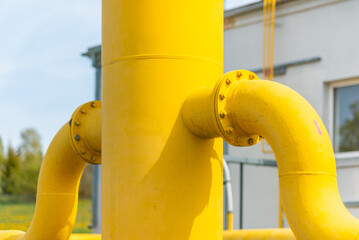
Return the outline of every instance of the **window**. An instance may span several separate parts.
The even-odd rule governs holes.
[[[359,83],[352,85],[333,86],[333,91],[334,115],[333,128],[333,143],[335,152],[348,152],[359,151]]]

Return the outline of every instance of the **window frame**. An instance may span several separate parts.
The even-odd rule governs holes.
[[[334,121],[335,115],[334,117],[335,111],[334,94],[334,90],[337,88],[351,86],[355,85],[359,85],[359,76],[354,78],[342,80],[331,82],[329,84],[329,112],[329,134],[333,147],[333,151],[334,149],[334,138],[335,132]],[[335,156],[335,158],[339,160],[348,160],[350,159],[355,160],[359,160],[359,151],[339,152],[335,152],[334,150]]]

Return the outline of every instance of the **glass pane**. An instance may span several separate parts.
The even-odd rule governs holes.
[[[334,89],[334,147],[336,152],[359,151],[359,85],[354,85],[352,86],[342,87]]]

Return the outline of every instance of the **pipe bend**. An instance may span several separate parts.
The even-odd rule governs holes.
[[[203,138],[212,138],[220,136],[229,143],[235,146],[250,146],[260,141],[263,136],[270,144],[275,154],[278,166],[281,199],[286,216],[290,226],[297,239],[320,239],[333,240],[342,239],[356,240],[359,230],[359,220],[352,216],[345,207],[340,197],[337,184],[335,159],[330,139],[323,123],[317,113],[307,101],[293,90],[281,84],[270,81],[261,80],[253,73],[243,70],[226,73],[219,81],[211,93],[211,88],[191,93],[184,103],[182,111],[182,118],[188,129],[194,134]]]
[[[78,190],[81,176],[86,164],[84,160],[83,154],[77,152],[73,144],[72,138],[74,137],[71,131],[71,125],[74,121],[72,120],[61,128],[51,142],[44,157],[41,167],[38,182],[35,212],[30,226],[26,233],[19,231],[0,231],[0,239],[5,240],[15,239],[28,240],[66,240],[70,237],[76,217],[78,198]],[[87,119],[86,121],[94,125],[85,127],[88,131],[101,132],[101,119]],[[100,118],[101,114],[92,114],[90,118]],[[70,238],[72,239],[82,239],[77,235]],[[93,133],[89,134],[90,136],[97,135]],[[84,135],[82,139],[87,139]],[[98,141],[102,140],[98,137]]]
[[[264,80],[240,80],[235,85],[229,95],[226,107],[229,120],[233,127],[249,137],[256,134],[265,138],[271,146],[277,159],[279,176],[279,184],[282,202],[289,224],[297,239],[356,239],[359,231],[359,221],[349,213],[341,200],[337,186],[336,169],[334,154],[329,136],[322,121],[316,112],[306,100],[293,90],[278,83]]]

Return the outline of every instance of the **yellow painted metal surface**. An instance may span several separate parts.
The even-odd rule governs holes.
[[[70,238],[68,239],[71,240],[101,240],[101,235],[99,234],[71,234]]]
[[[71,140],[74,151],[78,153],[86,162],[93,164],[101,164],[101,136],[101,119],[102,121],[101,113],[101,109],[102,105],[101,101],[92,101],[81,105],[75,110],[71,117],[70,132]]]
[[[289,229],[250,229],[248,230],[240,230],[224,231],[223,238],[223,240],[294,240],[296,239],[291,230]]]
[[[225,139],[238,139],[237,145],[253,145],[257,140],[252,137],[258,135],[265,138],[271,145],[276,157],[278,165],[280,193],[281,199],[289,224],[297,239],[303,240],[322,239],[330,240],[341,239],[357,239],[359,231],[359,221],[348,212],[340,198],[337,185],[335,159],[329,136],[319,116],[306,100],[293,90],[278,83],[264,80],[256,80],[255,76],[246,75],[241,71],[235,71],[225,74],[213,90],[219,93],[208,95],[215,98],[210,101],[215,102],[213,109],[195,109],[184,111],[182,115],[189,129],[197,128],[195,123],[207,121],[217,121],[220,130],[212,136],[222,135]],[[215,118],[204,118],[199,121],[192,121],[192,116],[199,118],[196,114],[207,110],[214,112]],[[191,94],[185,105],[190,106],[192,101],[201,96],[203,90]],[[226,111],[225,121],[221,121],[221,111]],[[204,131],[202,137],[207,137],[208,131]],[[214,125],[206,123],[198,127]],[[220,82],[227,82],[231,84],[224,85]],[[220,104],[226,98],[226,104]],[[230,125],[232,131],[226,131]]]
[[[0,239],[3,240],[14,240],[21,239],[19,238],[25,234],[25,233],[21,231],[13,230],[0,231]],[[99,234],[71,234],[70,237],[65,239],[74,240],[101,240],[101,235]],[[36,239],[34,238],[33,238],[34,240]],[[54,239],[52,238],[51,238],[49,239]]]
[[[83,154],[77,152],[75,147],[71,138],[76,138],[76,135],[81,134],[82,142],[89,146],[101,146],[101,113],[100,102],[97,102],[97,109],[90,112],[83,113],[82,121],[79,125],[84,129],[75,133],[70,130],[70,124],[74,124],[76,120],[72,119],[62,127],[51,142],[44,157],[41,168],[38,183],[35,212],[30,226],[26,233],[19,231],[0,231],[0,240],[18,239],[41,240],[66,240],[70,237],[76,217],[78,198],[78,190],[80,179],[86,163]],[[90,235],[76,235],[70,239],[86,239],[85,237]],[[90,102],[79,107],[80,109],[91,104]],[[98,239],[98,236],[94,236],[88,239]],[[93,144],[87,144],[90,140]],[[89,136],[91,140],[86,139]],[[97,138],[97,142],[93,140]]]
[[[102,229],[103,239],[198,239],[222,239],[222,139],[200,139],[187,130],[179,114],[184,99],[193,90],[213,85],[222,74],[223,0],[146,1],[120,0],[103,0],[102,58],[103,62],[103,88],[102,215]]]
[[[234,213],[230,212],[228,213],[227,214],[227,225],[228,223],[227,229],[229,230],[233,230],[233,214]]]
[[[73,150],[71,141],[69,135],[69,130],[70,126],[67,122],[55,136],[50,145],[45,155],[41,168],[38,183],[35,212],[30,227],[20,239],[35,239],[39,240],[56,239],[61,240],[69,238],[75,221],[77,209],[78,195],[78,187],[81,175],[86,164],[86,162]]]
[[[264,137],[271,144],[277,160],[278,166],[281,201],[289,223],[297,239],[357,239],[359,231],[359,221],[348,212],[340,198],[337,185],[335,160],[331,142],[325,127],[320,118],[307,101],[294,91],[280,84],[267,81],[254,81],[240,81],[233,91],[233,103],[228,106],[234,112],[233,117],[237,123],[236,127],[240,127],[244,131],[250,133],[257,133]]]
[[[3,240],[15,240],[24,235],[24,232],[23,231],[13,230],[0,230],[0,239]]]

